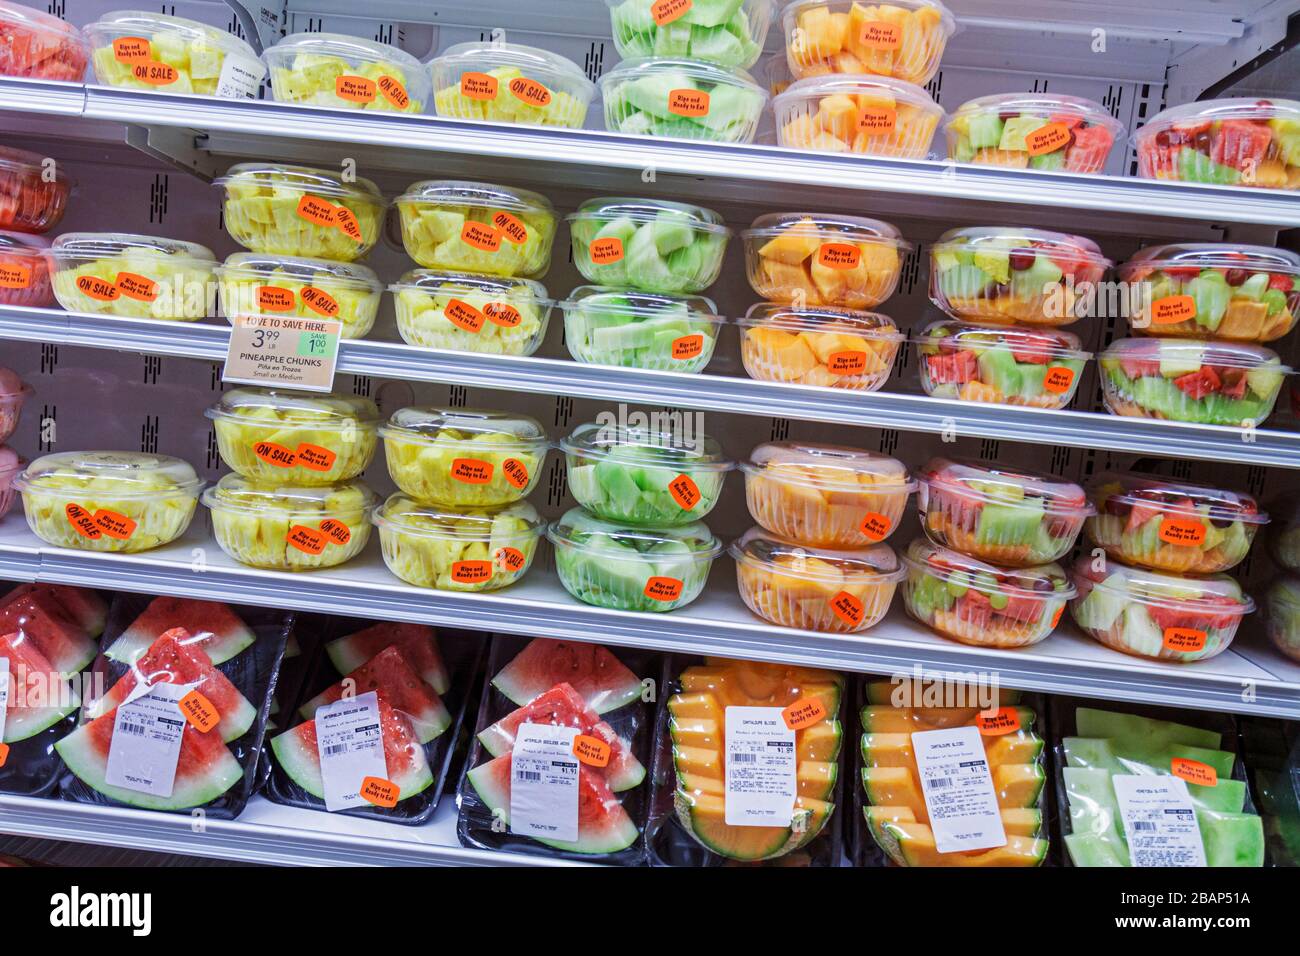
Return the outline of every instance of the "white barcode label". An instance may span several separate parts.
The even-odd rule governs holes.
[[[725,712],[726,773],[725,778],[725,824],[737,826],[789,826],[792,820],[796,790],[796,773],[795,732],[785,723],[782,707],[728,706]]]
[[[579,733],[578,728],[543,724],[524,723],[519,727],[511,756],[510,831],[518,835],[564,842],[575,842],[578,838],[579,782],[580,764],[573,752],[574,741]]]
[[[1111,777],[1125,832],[1132,865],[1136,867],[1204,867],[1206,863],[1203,843],[1194,807],[1185,781],[1175,776],[1137,775],[1118,774]]]
[[[8,658],[0,656],[0,742],[3,742],[6,724],[6,712],[10,696],[11,678]]]
[[[189,685],[158,683],[151,686],[137,685],[136,692],[116,709],[113,734],[107,761],[106,782],[111,785],[164,798],[172,797],[182,739],[187,722],[178,705],[179,700],[191,689]]]
[[[981,734],[974,726],[913,733],[911,737],[931,826],[939,853],[949,853],[994,848],[1006,845],[1006,838]]]
[[[387,780],[387,772],[377,695],[372,691],[351,698],[347,698],[322,706],[316,711],[315,718],[326,809],[331,812],[370,805],[360,794],[365,778],[371,776]]]
[[[240,99],[256,99],[264,72],[261,62],[232,54],[227,54],[224,59],[214,96],[219,98]]]

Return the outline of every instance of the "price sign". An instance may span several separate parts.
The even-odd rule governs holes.
[[[271,387],[290,388],[327,393],[332,390],[342,323],[332,319],[293,317],[278,315],[239,315],[234,320],[223,376],[224,382]]]

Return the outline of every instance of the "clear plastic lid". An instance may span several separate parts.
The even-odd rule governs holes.
[[[1239,285],[1252,273],[1268,273],[1295,277],[1300,275],[1300,253],[1271,247],[1226,243],[1181,243],[1148,247],[1140,250],[1119,266],[1120,275],[1125,281],[1140,280],[1155,270],[1175,272],[1186,270],[1186,278],[1194,278],[1201,270],[1214,269],[1227,271],[1241,270]]]
[[[989,95],[966,101],[951,114],[951,120],[994,111],[1002,116],[1028,114],[1041,116],[1052,121],[1080,121],[1108,127],[1117,138],[1126,128],[1101,104],[1085,98],[1056,93],[1014,92]]]
[[[603,542],[611,538],[642,553],[639,557],[648,562],[661,562],[665,560],[665,551],[652,551],[656,546],[678,542],[686,545],[690,553],[668,552],[674,562],[686,559],[698,561],[711,560],[722,552],[722,545],[703,522],[698,521],[676,527],[657,529],[632,526],[600,518],[580,507],[574,507],[548,526],[547,536],[556,545],[569,545],[592,554],[601,554]],[[629,547],[610,548],[620,557],[635,560],[638,555],[629,554]]]
[[[258,53],[247,42],[221,29],[187,18],[135,10],[109,12],[84,28],[94,45],[99,46],[116,38],[128,36],[140,36],[148,40],[158,33],[176,34],[189,43],[210,44],[219,48],[226,54],[240,56],[259,63]]]
[[[912,341],[917,344],[957,350],[965,348],[979,349],[998,348],[1054,359],[1086,360],[1093,354],[1081,349],[1081,339],[1072,333],[1048,328],[992,327],[958,323],[952,320],[942,319],[928,324]]]
[[[1224,341],[1165,338],[1143,338],[1132,337],[1117,340],[1099,355],[1101,359],[1152,361],[1193,372],[1204,366],[1249,370],[1269,364],[1270,370],[1284,375],[1294,373],[1292,367],[1276,364],[1280,361],[1276,352],[1262,346]]]
[[[26,467],[27,461],[20,456],[11,447],[4,445],[0,445],[0,479],[4,482],[0,485],[0,489],[8,488],[12,476]]]
[[[551,51],[526,45],[491,41],[472,41],[453,45],[428,63],[431,69],[436,65],[462,70],[486,71],[499,68],[517,69],[524,77],[536,80],[549,88],[561,84],[584,91],[587,100],[594,96],[596,86],[576,63]]]
[[[704,435],[681,436],[665,431],[589,423],[579,426],[559,444],[564,453],[592,459],[615,458],[618,463],[634,466],[672,468],[693,471],[725,472],[733,468],[733,463],[726,458],[720,445],[715,439]]]
[[[334,285],[372,292],[380,292],[384,287],[373,270],[363,265],[316,258],[246,252],[231,254],[217,271],[220,276],[228,280],[262,280],[282,278],[298,281],[326,281]]]
[[[103,497],[115,499],[146,499],[196,496],[203,483],[189,463],[174,457],[144,453],[108,451],[58,452],[36,459],[13,484],[23,492],[73,495],[83,490],[90,490]]]
[[[1049,514],[1079,516],[1093,513],[1093,507],[1088,501],[1083,488],[1074,483],[1061,480],[1052,476],[971,461],[935,457],[930,460],[918,474],[918,480],[932,492],[955,495],[977,502],[1014,503],[1029,498],[1042,499],[1045,511]]]
[[[215,266],[216,260],[214,253],[206,247],[197,243],[159,237],[122,233],[104,233],[79,232],[62,234],[53,241],[50,251],[59,264],[93,261],[141,252],[166,256],[171,263],[190,262],[202,267]]]
[[[1199,128],[1209,123],[1236,120],[1266,122],[1275,120],[1282,123],[1300,124],[1300,101],[1285,99],[1263,99],[1247,97],[1237,97],[1187,103],[1161,111],[1135,132],[1134,140],[1141,141],[1172,128],[1181,127]]]
[[[767,302],[752,305],[743,316],[734,320],[741,327],[760,326],[807,333],[828,332],[846,332],[868,338],[901,341],[905,338],[890,317],[880,313],[825,307],[803,308]]]
[[[363,481],[355,480],[317,487],[280,486],[254,482],[238,474],[227,474],[204,492],[203,503],[209,507],[241,512],[256,516],[272,514],[279,516],[325,516],[342,513],[369,512],[377,500],[377,496]]]
[[[1155,510],[1163,514],[1184,515],[1200,520],[1204,516],[1213,522],[1222,522],[1225,526],[1235,521],[1256,525],[1268,524],[1269,514],[1260,511],[1256,499],[1245,494],[1156,477],[1129,473],[1107,473],[1099,476],[1089,485],[1088,492],[1098,513],[1125,513],[1135,507]]]
[[[611,220],[626,219],[638,224],[653,222],[665,214],[678,216],[686,220],[694,230],[721,235],[730,235],[731,231],[717,212],[703,207],[672,201],[617,197],[599,197],[584,201],[575,212],[565,217],[568,222],[591,220],[603,222]]]
[[[287,35],[267,51],[268,60],[274,57],[302,54],[312,56],[337,57],[353,63],[392,63],[410,70],[408,78],[423,76],[423,66],[417,58],[395,46],[368,39],[341,34],[304,32]]]
[[[349,198],[383,207],[386,203],[377,185],[367,178],[357,177],[352,182],[344,182],[340,176],[321,169],[303,166],[258,162],[239,163],[229,168],[225,175],[214,180],[214,185],[221,186],[237,185],[261,187],[265,189],[307,193],[338,198]]]
[[[1002,568],[936,545],[925,538],[917,538],[911,542],[903,559],[904,564],[945,581],[956,579],[962,584],[986,594],[998,593],[1013,596],[1040,598],[1053,597],[1073,597],[1077,592],[1058,563],[1015,569]]]
[[[659,317],[667,310],[673,310],[685,306],[689,312],[692,321],[707,321],[717,323],[724,321],[723,317],[717,314],[717,304],[708,297],[697,295],[677,295],[627,290],[595,285],[584,285],[576,288],[570,293],[569,298],[559,303],[560,307],[566,310],[579,308],[588,303],[604,314],[625,315],[634,321]]]
[[[276,389],[248,387],[234,389],[223,394],[220,400],[204,413],[211,419],[228,419],[253,426],[263,422],[270,426],[286,423],[300,424],[314,428],[343,428],[372,425],[380,420],[379,409],[371,399],[359,396],[309,394]]]
[[[623,60],[615,67],[600,77],[598,83],[603,97],[615,95],[613,90],[624,83],[666,74],[675,80],[680,78],[685,82],[712,87],[720,85],[751,90],[761,103],[766,103],[769,93],[747,72],[740,69],[732,69],[703,61],[666,57],[635,57]]]
[[[544,285],[534,280],[425,269],[415,269],[407,272],[387,289],[395,293],[409,290],[434,295],[457,294],[469,294],[495,297],[508,302],[517,301],[546,307],[553,304]]]
[[[811,547],[773,534],[759,527],[752,527],[733,543],[728,550],[734,560],[777,573],[810,580],[842,581],[847,584],[881,584],[899,581],[907,575],[894,550],[883,542],[864,549],[842,550]]]
[[[0,145],[0,171],[21,178],[43,178],[52,172],[55,182],[66,183],[67,178],[60,163],[54,163],[48,168],[43,164],[45,157],[39,154],[7,146]]]
[[[1241,616],[1255,610],[1255,602],[1244,593],[1236,580],[1225,574],[1215,574],[1192,577],[1131,567],[1115,561],[1106,561],[1102,570],[1094,568],[1094,558],[1086,555],[1078,560],[1072,570],[1075,580],[1091,582],[1091,586],[1127,599],[1176,611],[1197,612]]]
[[[831,238],[850,242],[888,244],[902,251],[911,251],[912,244],[902,239],[900,231],[890,223],[865,217],[819,213],[789,212],[765,214],[755,219],[749,228],[740,233],[742,239],[767,239],[781,236],[792,230],[802,233],[817,232],[825,240]]]
[[[7,34],[11,31],[21,30],[45,35],[45,42],[71,42],[83,48],[87,48],[87,42],[79,29],[73,25],[48,13],[5,0],[0,0],[0,25],[5,28],[0,34]]]
[[[27,395],[33,393],[31,387],[25,384],[17,373],[5,367],[0,367],[0,399],[8,400],[20,395]]]
[[[555,216],[555,211],[550,201],[540,194],[524,189],[476,182],[453,180],[427,180],[414,183],[394,201],[395,205],[422,203],[437,205],[451,205]]]
[[[1099,246],[1092,240],[1082,236],[1033,228],[977,226],[948,230],[931,246],[931,254],[960,251],[978,254],[984,249],[1003,253],[1022,248],[1035,253],[1042,251],[1052,258],[1074,262],[1086,262],[1106,269],[1114,263],[1101,253]]]
[[[49,241],[41,237],[0,230],[0,258],[19,258],[44,259],[50,245]]]
[[[867,97],[875,106],[878,99],[881,103],[892,101],[896,105],[906,105],[941,118],[945,115],[943,110],[921,86],[891,77],[860,74],[830,74],[821,76],[812,76],[797,80],[773,100],[773,108],[779,117],[785,110],[833,95],[843,95],[856,98]]]
[[[827,490],[864,491],[883,490],[912,492],[916,487],[916,482],[910,479],[906,467],[896,459],[882,454],[845,446],[788,441],[764,443],[754,448],[748,460],[738,465],[745,474]]]
[[[421,502],[401,492],[391,495],[374,514],[374,523],[381,527],[388,525],[401,533],[442,539],[449,538],[471,541],[513,541],[538,537],[545,522],[528,501],[520,501],[498,508],[469,508],[458,510],[454,508]],[[507,519],[524,529],[504,534],[502,519]]]
[[[471,442],[475,448],[483,450],[503,449],[509,450],[528,445],[546,447],[549,443],[542,426],[532,417],[499,411],[457,408],[408,407],[397,410],[379,430],[380,435],[387,439],[428,444],[443,444],[449,442]]]

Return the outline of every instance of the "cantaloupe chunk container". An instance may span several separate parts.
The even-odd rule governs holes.
[[[750,515],[758,524],[773,534],[818,547],[862,549],[884,541],[898,526],[916,482],[911,479],[904,465],[893,457],[849,447],[788,441],[764,443],[754,449],[749,460],[739,465],[745,476],[746,500]]]
[[[882,4],[861,3],[856,0],[802,0],[786,5],[781,18],[790,70],[797,79],[832,74],[868,74],[889,77],[917,84],[927,84],[937,71],[948,39],[956,32],[956,21],[947,8],[936,0],[896,0]]]
[[[903,256],[912,248],[891,224],[863,217],[805,213],[779,213],[760,216],[741,235],[744,244],[748,282],[756,293],[770,301],[867,310],[881,304],[895,292],[900,275]]]
[[[742,360],[747,373],[755,379],[870,391],[878,390],[887,380],[903,336],[888,316],[872,312],[823,308],[800,308],[772,303],[760,303],[751,307],[745,316],[736,320],[741,329]]]
[[[751,528],[728,549],[737,566],[738,587],[743,601],[757,615],[780,626],[834,633],[858,633],[874,626],[886,615],[899,581],[906,577],[893,550],[885,543],[858,550],[816,549],[772,534],[760,528]]]
[[[919,86],[891,78],[862,75],[810,77],[795,82],[774,100],[778,145],[801,149],[907,159],[925,159],[945,111]]]

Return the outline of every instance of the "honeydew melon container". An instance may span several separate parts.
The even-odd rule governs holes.
[[[527,356],[537,351],[545,335],[554,303],[541,283],[527,279],[478,275],[471,273],[416,269],[408,272],[387,288],[393,294],[398,332],[408,344],[428,348],[491,354]]]
[[[286,36],[263,54],[270,71],[272,90],[276,101],[343,109],[418,114],[425,111],[431,92],[429,77],[423,65],[415,57],[392,45],[342,34],[304,32]]]
[[[226,465],[245,478],[273,486],[319,487],[353,479],[368,467],[376,450],[379,410],[373,401],[362,396],[322,395],[252,387],[229,390],[204,413],[213,423],[219,452]]]
[[[175,457],[122,451],[61,452],[35,459],[12,483],[22,494],[25,513],[32,532],[56,547],[105,552],[134,553],[166,545],[181,536],[190,524],[203,484],[190,464]]]
[[[574,359],[587,363],[699,374],[707,366],[713,355],[724,318],[716,314],[717,305],[707,297],[645,292],[588,285],[576,288],[560,306],[564,310],[565,343]]]
[[[732,143],[752,143],[768,94],[749,73],[697,60],[668,57],[643,57],[624,60],[598,80],[603,102],[605,128],[612,133]]]
[[[761,55],[771,22],[774,6],[773,0],[642,0],[605,0],[609,7],[614,44],[622,59],[653,56],[674,56],[713,62],[728,67],[751,68]]]
[[[53,242],[48,253],[53,269],[51,280],[56,300],[67,311],[174,321],[195,321],[214,313],[216,302],[216,258],[210,249],[197,243],[136,234],[79,232],[60,235]]]
[[[84,28],[91,45],[94,71],[99,84],[129,89],[184,94],[196,94],[235,99],[255,99],[266,71],[253,46],[226,31],[194,20],[152,12],[127,10],[110,12]]]
[[[370,534],[370,513],[377,498],[361,480],[316,487],[275,486],[252,482],[237,474],[228,474],[203,493],[202,500],[211,513],[214,535],[223,551],[239,563],[268,570],[301,571],[333,567],[352,559],[364,549]]]
[[[454,45],[429,62],[437,115],[448,118],[577,129],[585,125],[587,112],[597,88],[575,62],[544,49],[512,43],[473,41]]]
[[[299,317],[335,319],[342,323],[341,338],[360,339],[372,330],[378,312],[384,287],[373,270],[363,265],[315,258],[245,252],[231,255],[217,271],[221,313],[233,323],[235,315],[256,314],[289,315]]]
[[[1266,629],[1270,639],[1278,651],[1294,661],[1300,661],[1300,578],[1293,575],[1282,575],[1270,586],[1266,596]]]

